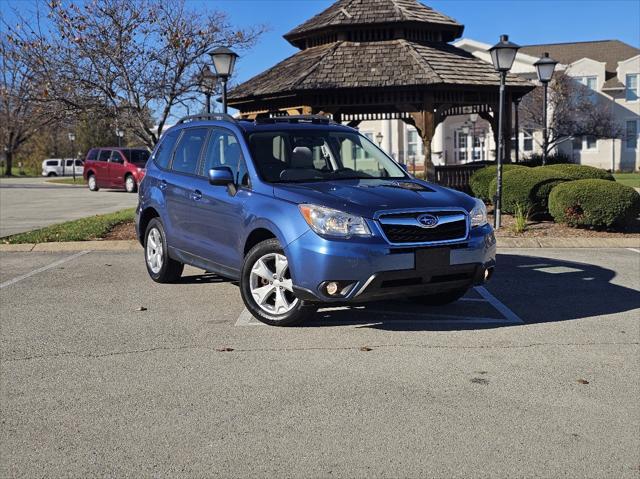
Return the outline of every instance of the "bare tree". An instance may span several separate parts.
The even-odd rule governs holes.
[[[583,136],[592,136],[598,139],[619,138],[622,133],[621,127],[616,123],[610,109],[603,107],[604,99],[596,92],[579,83],[574,79],[561,72],[556,72],[552,81],[549,85],[548,125],[549,137],[547,148],[547,154],[551,153],[559,144],[576,137]],[[544,127],[543,118],[543,87],[539,86],[523,98],[520,108],[523,127],[542,131]],[[540,142],[540,147],[544,149],[544,145]]]
[[[64,109],[59,108],[55,103],[49,101],[47,88],[28,57],[23,53],[31,47],[9,33],[0,33],[0,142],[5,158],[5,174],[11,177],[14,156],[21,146],[37,133],[46,127],[60,120],[64,115]]]
[[[108,116],[150,148],[154,146],[170,118],[177,109],[187,107],[200,94],[197,77],[202,68],[211,61],[208,52],[219,45],[229,46],[241,51],[252,46],[264,29],[261,25],[247,29],[233,29],[224,13],[216,11],[194,11],[187,8],[184,0],[98,0],[76,4],[50,0],[47,9],[47,21],[22,32],[13,32],[16,36],[29,41],[31,48],[29,55],[38,66],[40,75],[47,81],[50,96],[73,110]]]

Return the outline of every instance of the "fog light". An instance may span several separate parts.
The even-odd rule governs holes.
[[[337,283],[335,282],[330,282],[326,284],[326,292],[330,295],[335,295],[338,291],[339,287]]]

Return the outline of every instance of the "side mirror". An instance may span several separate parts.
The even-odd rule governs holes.
[[[223,166],[210,169],[208,173],[208,177],[210,185],[226,186],[235,182],[234,177],[232,170],[229,167]]]

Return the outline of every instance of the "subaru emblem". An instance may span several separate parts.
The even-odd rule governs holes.
[[[433,228],[437,226],[439,221],[438,217],[434,215],[430,214],[424,214],[417,217],[417,220],[423,228]]]

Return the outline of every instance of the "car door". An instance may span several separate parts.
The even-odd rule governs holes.
[[[194,227],[198,213],[197,206],[198,188],[196,184],[196,175],[201,152],[208,134],[208,128],[201,127],[185,128],[174,150],[170,171],[166,176],[165,198],[168,217],[171,225],[171,240],[172,246],[190,254],[196,254],[196,241]]]
[[[191,223],[195,254],[219,265],[238,271],[241,267],[241,258],[238,254],[243,233],[244,205],[250,193],[248,177],[239,141],[233,132],[221,127],[216,127],[211,131],[203,156],[195,186],[194,214]],[[211,185],[208,180],[208,169],[223,166],[229,167],[236,178],[237,188],[230,189],[225,186]]]
[[[125,159],[121,152],[113,149],[108,163],[108,176],[111,187],[118,188],[124,188],[124,177],[126,170]]]
[[[110,187],[110,182],[108,176],[108,161],[111,155],[111,149],[101,149],[98,155],[97,160],[94,164],[97,186],[100,187]]]

